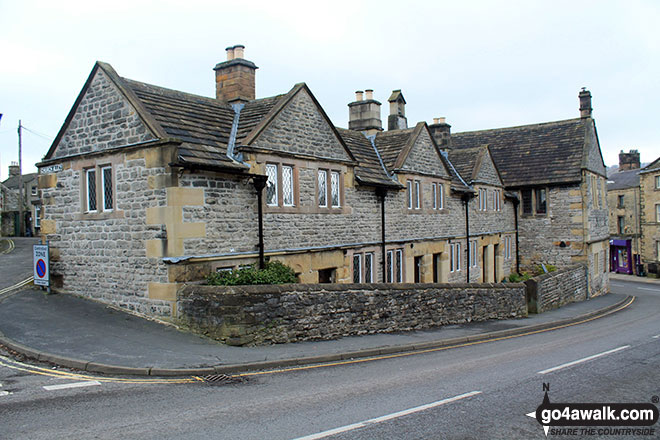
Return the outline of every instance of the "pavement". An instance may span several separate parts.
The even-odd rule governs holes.
[[[282,344],[257,347],[242,347],[228,346],[164,323],[139,317],[94,301],[65,294],[49,295],[36,288],[7,290],[5,275],[12,272],[11,266],[29,256],[28,266],[31,273],[31,254],[25,250],[33,243],[28,239],[14,240],[15,249],[8,254],[0,254],[0,293],[0,320],[0,345],[33,359],[71,368],[97,373],[148,376],[168,376],[226,374],[250,370],[267,369],[371,357],[469,344],[479,341],[507,338],[575,324],[614,312],[626,306],[633,298],[620,294],[609,294],[526,318],[451,325],[432,330],[347,337],[335,340]],[[21,279],[15,272],[11,279]],[[10,261],[7,256],[17,253]]]

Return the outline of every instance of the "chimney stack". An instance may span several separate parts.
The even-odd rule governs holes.
[[[226,48],[227,56],[227,61],[218,64],[214,67],[216,86],[216,99],[230,103],[240,101],[249,101],[255,99],[255,74],[258,67],[250,61],[243,59],[245,46],[241,45],[234,45],[236,46]]]
[[[433,124],[429,125],[429,129],[439,148],[443,150],[447,150],[451,145],[451,125],[447,124],[445,117],[441,117],[437,118],[433,118]]]
[[[366,99],[362,100],[362,91],[356,91],[356,101],[348,104],[349,108],[349,129],[359,131],[366,131],[369,136],[383,130],[381,118],[381,103],[373,98],[373,89],[365,89]]]
[[[18,176],[20,172],[19,170],[19,166],[17,162],[12,161],[9,166],[8,169],[9,177]]]
[[[407,121],[405,114],[405,106],[406,102],[400,90],[393,90],[392,94],[388,100],[390,104],[390,114],[388,117],[388,130],[404,129],[408,128]]]
[[[591,100],[592,96],[590,92],[584,86],[579,94],[579,99],[580,105],[579,109],[581,118],[590,118],[592,115],[592,105]]]
[[[639,169],[641,165],[640,160],[640,153],[636,150],[630,150],[629,153],[624,153],[622,149],[619,155],[619,171],[624,171],[628,170]]]

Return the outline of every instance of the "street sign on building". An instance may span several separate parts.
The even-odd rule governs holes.
[[[34,284],[39,286],[50,287],[49,266],[49,245],[33,245],[33,257],[34,279]]]

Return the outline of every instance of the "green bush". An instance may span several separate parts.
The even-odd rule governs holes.
[[[297,282],[294,270],[278,261],[273,261],[265,263],[265,267],[262,271],[257,267],[253,266],[210,274],[207,278],[208,285],[244,285],[267,284],[284,284]]]
[[[512,273],[510,274],[508,279],[510,282],[517,283],[526,281],[530,279],[531,275],[526,272],[521,273],[523,274]]]
[[[535,267],[534,274],[536,275],[540,275],[546,273],[543,269],[543,265],[540,264]],[[545,264],[545,267],[548,273],[553,272],[557,270],[556,266],[548,264]]]

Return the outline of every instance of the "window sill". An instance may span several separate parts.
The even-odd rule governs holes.
[[[76,220],[102,220],[111,219],[124,218],[124,211],[116,210],[110,210],[112,211],[90,212],[80,213],[76,215]]]

